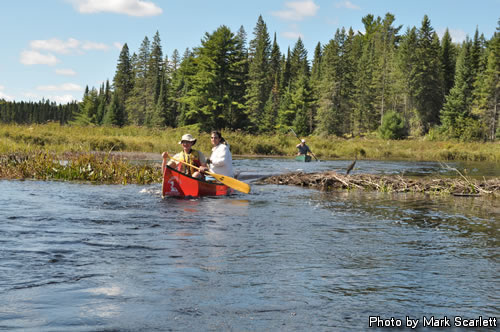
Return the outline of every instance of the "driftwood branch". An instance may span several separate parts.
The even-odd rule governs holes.
[[[458,196],[477,196],[479,193],[500,196],[500,179],[494,178],[488,180],[484,178],[481,180],[469,179],[464,176],[457,178],[408,178],[400,175],[396,176],[389,176],[365,174],[345,175],[332,171],[320,173],[312,173],[294,172],[265,178],[260,180],[260,183],[303,186],[328,191],[346,189],[357,189],[392,192],[404,192],[441,193],[452,194]]]

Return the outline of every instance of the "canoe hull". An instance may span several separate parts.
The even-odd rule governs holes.
[[[167,166],[164,173],[162,188],[162,197],[168,196],[179,197],[184,197],[188,196],[192,197],[211,196],[221,196],[233,193],[232,189],[222,184],[196,179],[188,176],[172,168]]]
[[[307,155],[299,155],[297,156],[296,156],[295,160],[297,161],[306,162],[310,162],[311,160],[311,156]]]

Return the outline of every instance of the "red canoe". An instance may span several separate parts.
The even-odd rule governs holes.
[[[229,187],[218,182],[206,181],[190,177],[168,166],[167,166],[164,173],[162,188],[162,197],[169,196],[175,196],[180,197],[189,196],[193,197],[208,196],[219,196],[232,194],[233,190]]]

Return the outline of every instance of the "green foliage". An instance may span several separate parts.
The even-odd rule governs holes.
[[[204,132],[213,129],[244,130],[253,134],[285,133],[292,126],[302,135],[316,134],[326,136],[350,137],[373,134],[382,123],[382,115],[395,111],[403,118],[412,136],[422,136],[441,124],[439,134],[458,140],[497,139],[500,86],[500,24],[490,41],[477,32],[461,46],[454,44],[447,30],[440,42],[427,16],[423,18],[420,28],[410,27],[402,34],[393,14],[388,13],[382,18],[369,14],[362,18],[365,33],[356,33],[351,29],[339,28],[330,41],[315,48],[311,67],[303,41],[299,37],[292,50],[281,53],[275,33],[271,44],[266,24],[260,15],[248,44],[245,30],[242,26],[236,34],[223,25],[202,38],[201,45],[186,49],[182,56],[175,49],[170,58],[163,55],[159,31],[150,39],[145,37],[137,51],[131,53],[125,43],[118,58],[112,88],[108,81],[97,88],[86,89],[81,102],[60,106],[45,100],[39,103],[8,102],[0,99],[0,123],[30,124],[57,121],[62,124],[121,126],[129,125],[162,128],[197,124]]]
[[[384,139],[401,139],[406,138],[407,134],[407,129],[405,125],[404,119],[397,113],[393,111],[385,113],[382,119],[382,123],[378,130],[380,137]]]

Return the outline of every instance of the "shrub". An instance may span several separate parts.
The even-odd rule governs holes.
[[[382,123],[378,130],[380,137],[384,139],[403,139],[407,137],[407,129],[403,119],[400,115],[393,111],[389,111],[384,115],[382,119]]]

